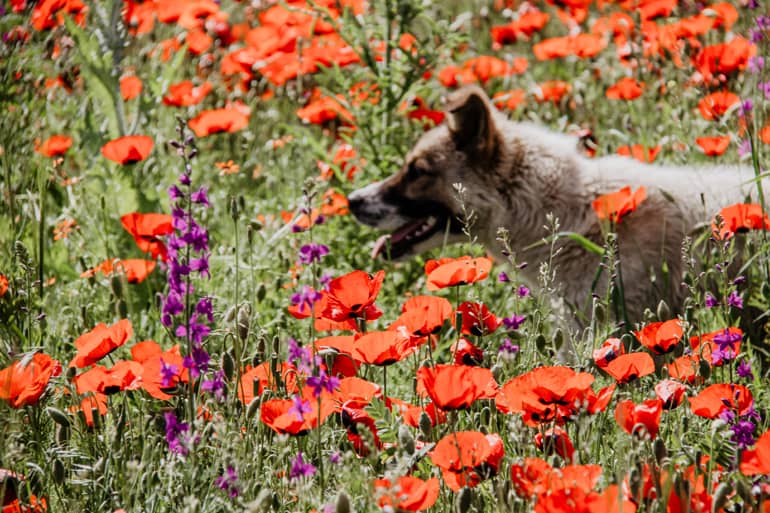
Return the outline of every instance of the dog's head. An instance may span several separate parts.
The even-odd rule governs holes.
[[[389,236],[381,237],[375,245],[373,257],[383,252],[389,237],[389,256],[395,259],[417,254],[439,246],[445,242],[455,242],[463,240],[462,208],[454,184],[462,184],[467,188],[483,191],[487,187],[474,187],[485,180],[484,172],[494,167],[501,150],[500,135],[495,124],[496,110],[483,90],[474,86],[468,86],[452,94],[447,101],[447,122],[425,133],[406,156],[402,169],[388,178],[354,191],[348,198],[351,211],[359,221],[375,228],[391,232]],[[470,208],[477,215],[484,210],[484,205],[479,205],[477,200]]]

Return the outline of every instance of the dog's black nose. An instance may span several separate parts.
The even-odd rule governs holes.
[[[356,193],[356,190],[347,197],[349,207],[352,213],[357,216],[360,214],[363,208],[365,201],[362,195]]]

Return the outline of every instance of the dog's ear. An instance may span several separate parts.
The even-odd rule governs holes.
[[[485,92],[479,86],[466,86],[451,94],[446,100],[447,120],[448,127],[458,148],[473,154],[477,157],[491,158],[496,150],[499,137],[492,113],[494,108]]]

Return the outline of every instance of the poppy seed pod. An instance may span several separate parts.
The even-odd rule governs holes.
[[[467,513],[470,509],[471,504],[473,496],[472,489],[468,487],[463,487],[456,496],[455,501],[455,513]]]
[[[427,412],[423,411],[420,415],[419,420],[419,428],[423,435],[426,439],[430,439],[432,431],[432,422],[430,417]]]
[[[415,441],[413,436],[409,429],[406,425],[403,424],[399,426],[398,433],[398,439],[400,447],[404,450],[405,453],[411,456],[415,453]]]
[[[66,471],[63,462],[58,458],[53,459],[52,469],[53,481],[60,486],[64,484],[66,479]]]
[[[69,429],[70,423],[69,419],[65,413],[58,409],[50,406],[46,408],[46,411],[52,419],[59,425]]]
[[[119,298],[123,298],[123,279],[121,274],[113,274],[110,280],[110,286],[113,293],[115,297]]]
[[[351,508],[350,501],[348,495],[343,491],[341,491],[337,498],[335,509],[335,513],[351,513]]]
[[[237,330],[239,338],[243,342],[248,338],[250,326],[251,306],[249,303],[245,303],[238,309],[237,320]]]

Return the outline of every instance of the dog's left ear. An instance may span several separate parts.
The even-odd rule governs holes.
[[[492,113],[494,108],[484,90],[477,86],[466,86],[452,94],[446,99],[447,121],[449,129],[458,148],[474,155],[474,157],[491,158],[497,148],[499,137]]]

